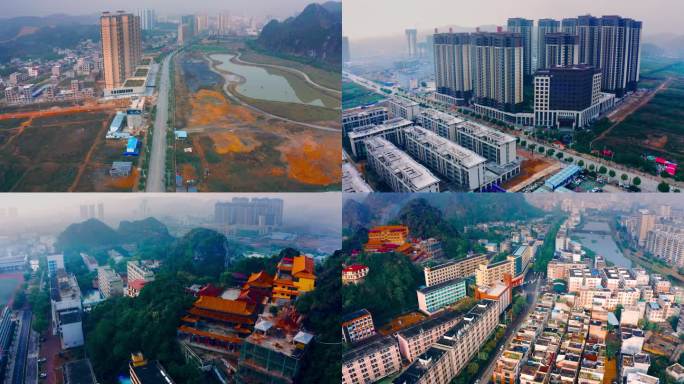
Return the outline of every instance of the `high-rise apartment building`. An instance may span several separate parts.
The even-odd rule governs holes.
[[[571,66],[579,63],[579,51],[578,36],[565,33],[547,33],[544,38],[544,45],[543,56],[540,56],[540,63],[539,68],[552,68],[558,66]]]
[[[558,33],[560,26],[560,21],[553,19],[539,19],[537,29],[537,41],[536,64],[536,69],[543,68],[547,68],[546,63],[546,38],[547,34],[554,33]]]
[[[655,227],[656,216],[648,210],[643,209],[639,211],[637,226],[637,234],[636,238],[639,246],[644,247],[648,233],[651,230]]]
[[[471,47],[470,43],[471,39],[470,34],[466,33],[438,33],[435,30],[434,44],[435,85],[438,93],[444,94],[458,98],[462,98],[466,101],[471,98],[473,90],[473,85],[471,69]]]
[[[523,101],[523,82],[524,66],[525,48],[520,33],[500,32],[493,33],[484,32],[471,35],[473,48],[473,95],[476,103],[502,110],[513,113]]]
[[[578,21],[577,18],[564,18],[561,22],[561,32],[568,33],[573,35],[577,35],[578,31],[577,30]]]
[[[214,217],[215,223],[225,226],[252,227],[278,227],[282,225],[283,221],[283,200],[276,198],[247,198],[235,197],[229,202],[220,202],[215,204]]]
[[[600,20],[599,65],[602,70],[602,86],[603,90],[615,93],[620,96],[626,91],[632,91],[636,90],[639,77],[641,30],[642,22],[616,16],[603,16]]]
[[[100,19],[104,76],[106,89],[111,89],[119,87],[124,83],[125,79],[134,74],[135,66],[139,63],[142,54],[141,27],[140,17],[123,11],[119,11],[115,13],[107,12],[103,12]]]
[[[600,56],[600,36],[599,19],[590,15],[586,15],[577,17],[577,32],[579,43],[579,63],[590,65],[596,68],[601,68],[599,54]]]
[[[156,24],[156,14],[154,10],[150,9],[138,9],[138,17],[140,18],[142,30],[151,30],[155,28]]]
[[[645,249],[654,256],[665,261],[670,265],[678,267],[684,266],[684,229],[673,226],[656,224],[654,228],[647,233],[645,241]]]
[[[417,30],[415,29],[407,29],[406,28],[405,33],[407,40],[408,55],[410,58],[414,58],[418,56],[417,45]]]
[[[533,20],[521,18],[508,18],[507,27],[508,32],[518,33],[520,35],[522,51],[522,59],[523,73],[525,76],[533,74],[532,59],[532,40]]]
[[[639,78],[641,31],[642,22],[631,19],[612,15],[599,18],[588,15],[577,17],[578,23],[577,29],[579,40],[579,63],[588,64],[601,69],[602,73],[602,89],[620,96],[626,91],[631,91],[636,89]]]

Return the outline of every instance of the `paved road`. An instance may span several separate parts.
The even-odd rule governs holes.
[[[155,120],[151,152],[149,159],[147,179],[146,192],[166,192],[164,179],[166,168],[165,164],[167,143],[166,142],[169,100],[169,89],[170,85],[169,74],[169,64],[176,52],[172,52],[163,61],[157,99],[156,118]]]
[[[270,118],[276,119],[290,123],[299,125],[304,126],[310,128],[328,131],[337,132],[341,132],[341,129],[333,128],[315,124],[308,123],[297,121],[287,118],[269,113],[260,109],[249,104],[245,103],[232,93],[229,88],[229,83],[226,81],[224,84],[223,89],[227,96],[228,96],[234,101],[242,106],[249,108],[253,111]],[[210,69],[215,73],[223,77],[225,74],[215,69],[213,65],[209,65]]]
[[[304,78],[306,82],[315,87],[319,89],[333,93],[337,95],[341,95],[341,91],[326,87],[311,80],[309,76],[305,73],[297,69],[288,67],[270,64],[256,63],[245,61],[241,59],[241,51],[235,57],[236,61],[247,65],[262,66],[275,68],[291,72],[298,74]]]
[[[25,381],[26,384],[38,384],[38,372],[39,344],[39,335],[34,331],[30,331],[30,338],[28,351],[26,372]]]
[[[527,317],[528,313],[535,307],[539,292],[540,275],[533,272],[529,272],[528,277],[531,279],[536,279],[535,283],[525,285],[524,290],[525,293],[528,297],[528,303],[523,312],[518,316],[514,322],[508,325],[504,336],[505,342],[500,344],[505,348],[516,334],[521,325]],[[494,358],[491,358],[487,367],[482,373],[477,382],[482,384],[490,382],[496,362],[499,358],[503,350],[498,349]],[[530,293],[532,296],[531,301],[529,297]]]
[[[21,323],[17,340],[18,344],[14,363],[12,379],[11,384],[25,384],[26,366],[29,345],[30,327],[32,314],[29,310],[21,312]]]

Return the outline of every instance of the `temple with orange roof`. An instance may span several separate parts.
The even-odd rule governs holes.
[[[243,284],[240,294],[237,300],[245,301],[258,306],[265,304],[266,299],[271,297],[274,284],[274,277],[262,271],[256,273],[252,273],[245,284]]]
[[[303,255],[299,255],[294,257],[283,257],[277,266],[276,278],[273,281],[273,293],[272,297],[273,301],[282,300],[288,301],[294,299],[303,293],[308,292],[313,290],[315,286],[315,266],[313,258]]]
[[[186,315],[181,318],[181,326],[177,329],[179,338],[197,345],[229,352],[237,352],[242,342],[242,338],[251,334],[257,315],[257,305],[244,300],[230,300],[212,296],[200,296],[189,310]]]
[[[368,253],[378,253],[397,252],[404,253],[409,252],[412,248],[411,244],[408,242],[409,228],[404,225],[388,225],[386,226],[377,226],[370,229],[368,233],[368,242],[364,246],[364,251]]]

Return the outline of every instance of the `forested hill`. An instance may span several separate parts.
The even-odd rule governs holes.
[[[20,17],[0,19],[0,63],[7,62],[13,58],[38,59],[51,59],[59,57],[53,52],[53,48],[74,48],[80,41],[89,39],[95,42],[100,41],[100,33],[97,15],[74,16],[64,15],[53,15],[44,17]]]
[[[341,2],[328,2],[321,4],[314,3],[308,5],[298,16],[289,18],[283,21],[272,20],[264,26],[256,42],[258,47],[282,56],[292,56],[323,64],[333,68],[339,68],[341,60],[341,51],[342,17]]]
[[[58,237],[56,247],[61,250],[82,250],[127,244],[149,242],[166,245],[174,239],[169,233],[167,227],[156,219],[151,217],[146,219],[135,221],[122,221],[117,230],[96,219],[90,219],[80,223],[76,223],[67,227]]]
[[[440,215],[440,220],[448,221],[457,227],[484,222],[500,220],[507,221],[537,217],[541,216],[542,212],[528,203],[522,195],[516,194],[481,194],[445,193],[443,194],[371,194],[363,201],[348,199],[343,206],[343,228],[350,230],[355,230],[394,221],[401,221],[406,219],[407,215],[411,215],[410,208],[416,209],[415,215],[418,219],[426,205],[439,209]],[[425,204],[409,204],[416,199],[424,200]]]

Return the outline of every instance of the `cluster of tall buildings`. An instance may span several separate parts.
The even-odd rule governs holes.
[[[525,122],[540,126],[556,126],[560,124],[582,127],[612,105],[609,96],[600,96],[603,91],[621,97],[625,92],[636,90],[639,77],[641,22],[617,16],[595,17],[589,15],[561,20],[545,19],[538,20],[534,37],[535,21],[522,18],[509,18],[506,32],[500,27],[494,32],[456,33],[434,33],[434,57],[436,89],[438,93],[454,97],[459,103],[475,103],[477,111],[511,123]],[[546,113],[544,118],[522,114],[524,78],[533,76],[541,78],[534,82],[535,96],[534,111],[540,110]],[[546,92],[536,92],[543,83],[547,83]],[[572,99],[563,104],[562,99]]]
[[[651,255],[666,262],[671,265],[678,267],[684,267],[684,224],[679,220],[672,219],[672,207],[668,205],[662,205],[657,210],[641,209],[636,215],[632,215],[624,218],[623,223],[634,243]]]
[[[282,199],[276,198],[247,198],[235,197],[229,202],[220,202],[215,204],[214,215],[214,220],[217,225],[225,228],[242,229],[255,229],[261,231],[268,231],[283,226],[283,210],[284,204]]]

